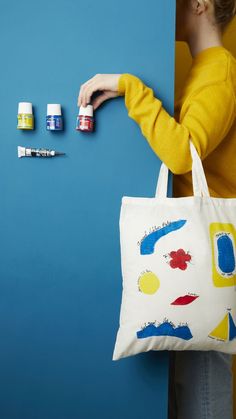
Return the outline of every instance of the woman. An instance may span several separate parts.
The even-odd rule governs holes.
[[[154,151],[174,174],[174,196],[189,196],[193,194],[191,179],[191,158],[189,149],[190,136],[203,162],[211,196],[228,198],[236,196],[236,61],[229,51],[223,47],[222,36],[225,29],[236,13],[236,0],[176,0],[176,40],[187,42],[193,59],[192,66],[180,98],[175,102],[175,117],[170,116],[163,107],[161,101],[154,97],[153,90],[143,84],[141,80],[130,74],[111,74],[97,75],[82,85],[78,99],[78,106],[85,106],[90,102],[94,92],[101,91],[101,95],[95,98],[92,102],[95,110],[106,100],[123,94],[129,116],[138,123],[144,136]],[[169,418],[188,419],[232,419],[233,414],[232,379],[232,356],[212,351],[204,352],[184,351],[170,353],[171,359],[170,401]]]

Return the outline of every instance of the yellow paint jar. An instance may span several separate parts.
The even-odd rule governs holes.
[[[34,129],[34,118],[32,108],[32,103],[24,102],[20,102],[18,105],[18,115],[17,119],[18,119],[17,129],[32,130]]]

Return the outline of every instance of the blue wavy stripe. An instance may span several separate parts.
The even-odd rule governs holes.
[[[154,336],[167,336],[176,337],[185,340],[189,340],[193,337],[191,331],[188,326],[181,326],[175,327],[168,322],[164,322],[164,323],[158,326],[152,325],[152,324],[137,332],[137,338],[140,339],[146,338]]]

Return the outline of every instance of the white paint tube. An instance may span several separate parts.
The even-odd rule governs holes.
[[[18,146],[18,156],[19,158],[24,157],[52,157],[64,155],[66,154],[64,153],[53,150],[46,149],[40,148],[27,148],[20,146]]]

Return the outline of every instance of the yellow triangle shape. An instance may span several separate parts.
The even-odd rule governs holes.
[[[226,315],[223,319],[214,330],[211,331],[209,335],[210,337],[215,338],[226,341],[228,339],[229,335],[229,329],[228,314],[226,314]]]

